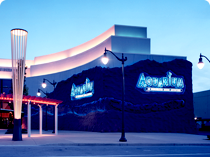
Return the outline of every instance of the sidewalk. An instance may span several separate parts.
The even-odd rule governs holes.
[[[12,134],[5,134],[6,130],[0,128],[0,146],[70,146],[101,145],[125,145],[131,146],[134,145],[146,146],[150,145],[152,146],[167,145],[210,145],[210,141],[206,135],[199,135],[179,133],[126,133],[125,135],[128,142],[119,142],[120,136],[121,138],[121,133],[104,133],[96,132],[74,131],[69,131],[59,130],[57,135],[52,134],[52,130],[48,131],[43,131],[43,135],[40,135],[38,130],[32,130],[31,138],[26,134],[22,135],[24,141],[12,141]]]

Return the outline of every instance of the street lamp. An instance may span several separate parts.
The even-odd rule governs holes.
[[[122,77],[123,85],[122,83],[123,88],[122,93],[122,127],[121,138],[118,140],[121,142],[127,142],[127,138],[126,140],[125,135],[124,118],[124,107],[125,91],[125,86],[124,71],[124,63],[127,59],[128,58],[123,56],[125,55],[122,53],[122,59],[121,59],[115,55],[112,51],[108,50],[107,51],[105,47],[105,52],[103,57],[102,60],[103,63],[106,64],[107,64],[109,60],[106,55],[108,54],[106,52],[109,52],[115,56],[118,60],[122,62]]]
[[[204,64],[202,60],[202,57],[206,58],[209,62],[210,64],[210,60],[205,56],[200,53],[200,56],[199,61],[197,65],[199,69],[202,69],[204,66]],[[210,139],[210,135],[207,135],[208,139]]]
[[[41,92],[42,92],[43,94],[45,94],[46,98],[48,97],[48,93],[43,91],[44,90],[38,89],[37,96],[41,96]],[[40,91],[42,91],[40,92]]]
[[[48,97],[48,93],[43,91],[44,90],[38,89],[37,96],[41,96],[41,92],[40,91],[44,92],[42,93],[45,94],[46,98]],[[46,122],[45,126],[46,124],[45,131],[49,130],[47,128],[47,115],[48,105],[46,103]]]
[[[46,88],[47,84],[44,82],[47,81],[52,85],[53,85],[53,86],[55,90],[55,87],[57,83],[57,81],[56,83],[53,79],[53,82],[51,82],[48,80],[44,78],[43,80],[42,87],[45,88]]]
[[[205,56],[200,53],[200,56],[199,61],[197,65],[199,69],[202,69],[204,66],[204,64],[202,60],[202,57],[206,58],[209,62],[210,64],[210,60]]]
[[[53,80],[53,82],[49,81],[49,80],[44,78],[43,80],[42,87],[45,88],[46,88],[47,84],[44,82],[47,81],[52,85],[53,85],[53,89],[54,87],[53,92],[55,89],[56,84],[58,83]],[[53,107],[53,132],[51,133],[55,133],[55,107]],[[54,95],[53,93],[53,97],[54,99]],[[38,93],[37,92],[37,94],[38,94]]]

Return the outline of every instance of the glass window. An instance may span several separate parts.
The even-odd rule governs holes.
[[[12,79],[0,79],[0,93],[10,94],[12,90]]]
[[[12,80],[10,79],[4,79],[3,82],[3,88],[11,88],[12,84]]]

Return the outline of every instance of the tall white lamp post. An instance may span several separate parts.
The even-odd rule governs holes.
[[[12,65],[12,73],[13,91],[14,119],[13,138],[12,140],[15,141],[22,141],[22,137],[21,118],[22,101],[23,93],[23,85],[24,81],[25,65],[26,52],[27,42],[27,37],[28,33],[26,30],[20,29],[12,29],[11,32],[11,45]]]

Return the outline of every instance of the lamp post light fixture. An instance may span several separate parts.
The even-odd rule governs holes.
[[[52,85],[53,85],[53,86],[55,90],[55,87],[57,83],[57,81],[56,83],[53,79],[53,82],[51,82],[48,80],[44,78],[43,80],[42,87],[45,88],[46,88],[47,84],[44,82],[47,81]]]
[[[210,60],[205,56],[200,53],[200,56],[199,61],[197,65],[199,69],[202,69],[204,66],[204,64],[202,60],[202,57],[206,58],[209,62],[210,64]]]
[[[43,91],[44,90],[38,89],[37,96],[41,96],[41,92],[40,91],[44,92],[42,93],[45,94],[46,98],[48,97],[48,93]],[[48,131],[47,126],[47,115],[48,105],[46,103],[46,122],[45,126],[46,124],[45,131]]]
[[[202,57],[206,58],[210,64],[210,60],[205,56],[200,53],[200,56],[199,61],[197,65],[199,69],[202,69],[204,66],[204,64],[202,60]],[[210,139],[210,135],[208,133],[207,135],[208,139]],[[197,116],[195,120],[199,119],[197,118]]]
[[[58,83],[53,80],[53,82],[49,81],[49,80],[44,78],[43,80],[42,87],[45,88],[46,88],[47,84],[44,82],[46,81],[50,83],[52,86],[53,84],[53,92],[55,89],[55,87],[57,84]],[[55,107],[53,107],[53,132],[51,133],[55,133]],[[54,95],[53,96],[54,98]]]
[[[121,59],[115,55],[112,51],[108,50],[105,47],[105,52],[103,57],[102,58],[102,62],[105,64],[107,64],[109,60],[107,56],[106,57],[107,53],[108,52],[109,52],[113,55],[120,61],[122,62],[122,83],[123,81],[122,86],[123,87],[122,94],[122,125],[121,138],[118,140],[121,142],[127,142],[127,139],[125,137],[125,133],[124,118],[124,107],[125,101],[124,103],[125,99],[125,86],[124,71],[124,63],[127,59],[128,58],[123,56],[125,55],[122,53],[122,59]]]
[[[42,92],[43,94],[45,94],[46,98],[48,97],[48,93],[43,91],[44,90],[38,89],[37,96],[41,96],[41,92]],[[40,92],[40,91],[42,91]]]
[[[44,78],[42,85],[43,88],[46,88],[47,84],[46,85],[45,80]]]
[[[37,96],[41,96],[40,88],[39,90],[38,88]]]
[[[13,137],[12,141],[22,141],[22,137],[21,118],[22,103],[23,91],[24,80],[25,68],[26,50],[27,44],[27,37],[28,33],[26,30],[22,29],[12,29],[11,32],[11,46],[12,66],[12,77],[13,91],[13,95],[14,115],[14,120]]]
[[[105,52],[103,57],[102,58],[103,65],[104,63],[106,65],[107,64],[109,60],[107,56],[106,55],[106,51],[107,51],[105,47]]]

